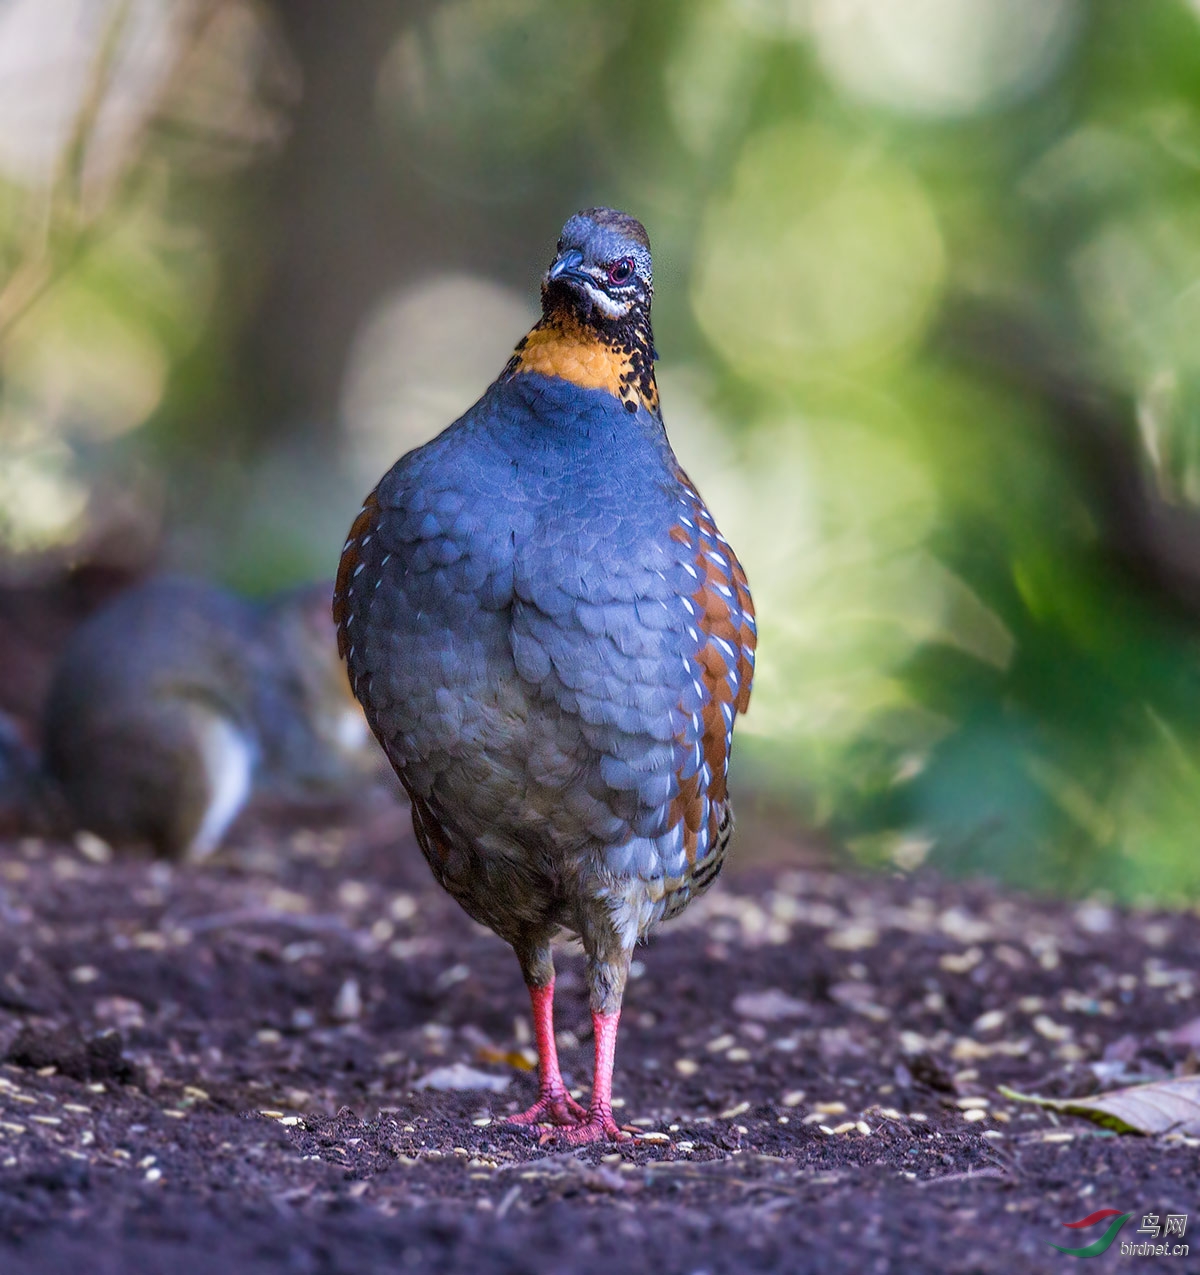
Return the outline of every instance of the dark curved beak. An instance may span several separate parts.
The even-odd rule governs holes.
[[[588,276],[580,270],[584,259],[582,253],[577,250],[571,249],[564,252],[556,258],[546,274],[546,282],[550,283],[562,279],[587,281]]]

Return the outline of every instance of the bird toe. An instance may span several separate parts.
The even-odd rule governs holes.
[[[587,1123],[589,1112],[567,1094],[557,1095],[542,1095],[528,1110],[506,1117],[506,1123],[518,1126],[543,1125],[547,1124],[562,1127],[571,1128]]]
[[[560,1144],[570,1146],[580,1146],[602,1141],[623,1142],[631,1140],[631,1135],[618,1127],[610,1113],[592,1112],[585,1121],[567,1129],[549,1132],[540,1140],[546,1142],[553,1141]]]

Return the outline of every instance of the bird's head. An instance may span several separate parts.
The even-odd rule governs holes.
[[[639,221],[624,213],[608,208],[590,208],[573,215],[564,226],[553,261],[542,280],[542,318],[520,342],[501,377],[535,373],[568,381],[585,389],[606,391],[620,399],[628,411],[636,413],[640,406],[657,415],[658,399],[653,367],[656,356],[651,328],[652,270],[648,235]]]
[[[553,262],[542,279],[543,310],[548,314],[566,304],[583,322],[597,326],[648,317],[653,291],[651,258],[648,235],[641,223],[624,212],[602,207],[583,210],[570,218],[564,225]]]

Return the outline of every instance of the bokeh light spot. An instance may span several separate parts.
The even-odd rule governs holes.
[[[1052,75],[1072,46],[1081,16],[1077,0],[892,0],[813,0],[812,29],[821,63],[839,86],[860,99],[905,113],[953,117],[1006,106],[1034,92]]]
[[[789,124],[755,136],[741,155],[729,195],[713,204],[705,220],[698,250],[693,305],[703,331],[738,370],[774,381],[798,381],[835,363],[864,363],[900,349],[918,335],[941,288],[944,269],[943,244],[931,205],[919,182],[906,169],[878,153],[845,147],[827,133]]]

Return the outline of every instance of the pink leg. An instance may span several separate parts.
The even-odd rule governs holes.
[[[616,1124],[612,1112],[612,1079],[620,1011],[604,1014],[592,1010],[595,1044],[595,1062],[592,1097],[586,1121],[566,1130],[559,1139],[572,1145],[579,1145],[602,1140],[621,1141],[629,1139],[629,1134],[621,1131]]]
[[[554,978],[546,986],[529,988],[538,1052],[539,1085],[537,1101],[527,1110],[507,1118],[509,1123],[523,1125],[546,1123],[564,1126],[575,1126],[586,1120],[588,1113],[568,1095],[560,1072],[553,1023]]]

